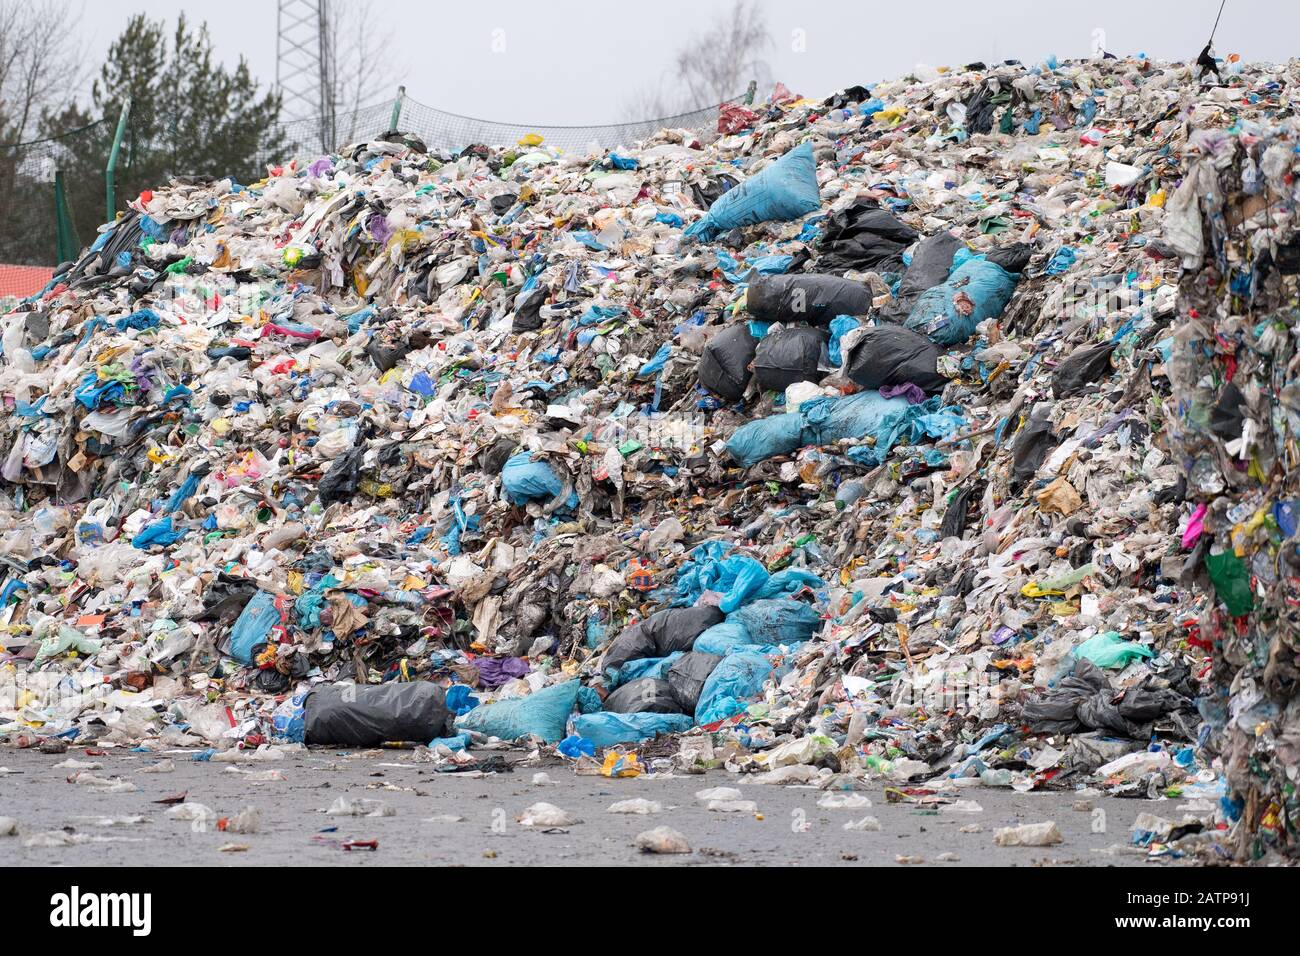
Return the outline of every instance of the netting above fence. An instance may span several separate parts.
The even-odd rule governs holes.
[[[498,122],[451,113],[403,96],[395,114],[395,101],[335,112],[331,120],[309,119],[278,123],[257,142],[244,143],[236,150],[223,140],[223,152],[209,150],[188,129],[183,137],[157,117],[130,116],[115,173],[119,208],[144,189],[165,184],[174,175],[229,175],[244,183],[261,178],[269,165],[330,153],[347,144],[374,139],[393,129],[418,136],[431,150],[457,151],[471,145],[513,146],[530,133],[542,137],[544,145],[568,152],[626,147],[667,127],[701,132],[717,127],[718,106],[628,123],[583,126]],[[57,137],[14,145],[0,145],[0,298],[30,295],[38,272],[3,268],[7,266],[51,266],[68,258],[94,238],[96,228],[107,219],[104,172],[117,124],[116,114]],[[56,207],[55,178],[61,172],[65,201]]]
[[[80,158],[95,150],[97,142],[112,135],[108,121],[100,121],[56,137],[11,145],[0,145],[0,266],[53,265],[92,237],[104,211],[102,179],[99,188],[99,209],[86,222],[74,214],[64,223],[63,246],[60,250],[60,235],[54,188],[56,173],[69,168]],[[0,274],[0,296],[17,294],[4,286],[13,284],[15,275],[32,276],[32,271],[6,270]]]
[[[396,129],[419,137],[430,149],[455,151],[470,145],[513,146],[530,133],[541,137],[546,145],[565,151],[584,150],[592,146],[607,149],[628,146],[667,128],[701,131],[715,129],[719,105],[667,116],[616,124],[594,125],[566,125],[504,122],[471,117],[436,108],[404,96],[398,106]],[[393,129],[394,101],[337,112],[330,123],[315,118],[285,122],[278,127],[291,154],[299,156],[326,154],[344,145],[372,139]],[[291,157],[264,151],[258,157],[265,163],[278,163]]]
[[[403,103],[399,125],[400,130],[416,133],[431,148],[457,149],[476,143],[491,146],[512,146],[529,133],[541,136],[546,145],[568,151],[584,149],[593,144],[606,149],[629,145],[653,135],[663,128],[681,128],[699,131],[716,127],[718,105],[674,115],[619,124],[576,126],[498,122],[469,117],[437,109],[407,98]]]

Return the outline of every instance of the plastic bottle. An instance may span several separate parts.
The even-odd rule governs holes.
[[[846,509],[857,500],[867,493],[868,489],[866,482],[860,479],[855,479],[843,483],[839,486],[835,498],[835,508],[841,511]]]

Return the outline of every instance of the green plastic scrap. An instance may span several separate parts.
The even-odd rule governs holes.
[[[89,638],[72,628],[65,625],[60,627],[56,634],[45,638],[42,642],[38,652],[32,663],[33,668],[53,657],[72,651],[87,655],[98,653],[101,646],[101,640]]]
[[[1154,650],[1140,643],[1125,641],[1118,632],[1110,631],[1096,635],[1073,649],[1072,656],[1085,658],[1100,668],[1119,669],[1138,659],[1155,657]]]
[[[1083,565],[1048,580],[1041,582],[1040,587],[1047,591],[1064,591],[1078,584],[1097,571],[1095,563],[1089,562]]]
[[[1236,617],[1248,614],[1254,609],[1254,597],[1250,582],[1250,576],[1247,564],[1233,551],[1229,550],[1218,554],[1211,554],[1206,557],[1206,566],[1218,598],[1223,602],[1230,616]]]

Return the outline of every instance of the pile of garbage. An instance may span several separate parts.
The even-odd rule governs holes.
[[[1300,499],[1300,451],[1296,439],[1300,413],[1295,322],[1300,255],[1295,202],[1297,123],[1234,115],[1226,108],[1214,112],[1210,107],[1185,149],[1189,169],[1170,201],[1164,236],[1182,258],[1181,321],[1170,366],[1180,416],[1175,435],[1191,510],[1180,530],[1188,553],[1183,579],[1216,597],[1202,606],[1195,622],[1198,644],[1211,651],[1212,672],[1199,706],[1230,786],[1229,816],[1243,821],[1233,834],[1236,855],[1259,859],[1271,848],[1293,844],[1300,806],[1296,785],[1300,775],[1300,555],[1295,540]]]
[[[1189,801],[1154,853],[1226,852],[1211,838],[1231,828],[1253,856],[1295,847],[1293,655],[1280,635],[1271,672],[1252,644],[1286,623],[1286,600],[1251,602],[1255,587],[1285,587],[1272,559],[1295,528],[1284,487],[1289,418],[1265,396],[1284,395],[1291,349],[1284,319],[1258,324],[1239,309],[1288,309],[1287,247],[1278,246],[1267,282],[1257,263],[1292,204],[1289,152],[1259,131],[1287,110],[1294,65],[1233,65],[1211,85],[1193,67],[1134,58],[932,69],[813,102],[779,87],[762,106],[724,110],[716,137],[669,129],[624,151],[563,155],[537,139],[438,154],[400,133],[270,171],[262,182],[179,181],[143,194],[37,297],[2,318],[0,387],[7,403],[0,503],[0,730],[16,742],[87,740],[224,749],[288,741],[356,747],[415,740],[442,770],[478,766],[495,748],[520,741],[608,771],[640,748],[648,769],[691,773],[720,765],[758,781],[845,788],[883,777],[902,795],[990,787],[1080,788]],[[1197,711],[1210,699],[1237,721],[1220,758],[1223,721]],[[1251,198],[1234,226],[1228,205],[1197,206],[1239,190]],[[1197,317],[1180,304],[1179,278],[1205,304]],[[1268,787],[1252,755],[1277,748]],[[1235,380],[1234,396],[1200,394]]]

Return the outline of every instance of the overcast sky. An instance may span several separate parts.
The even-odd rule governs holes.
[[[650,0],[596,4],[587,0],[494,0],[483,2],[372,0],[372,10],[394,26],[389,57],[413,98],[432,106],[488,119],[527,123],[592,124],[644,118],[627,115],[627,105],[639,89],[664,81],[674,52],[698,27],[731,8],[731,0]],[[1119,54],[1142,52],[1159,59],[1194,59],[1209,34],[1220,0],[1179,0],[1176,4],[1107,0],[1070,4],[1007,0],[985,3],[956,0],[878,4],[860,0],[773,2],[763,4],[773,41],[767,55],[774,77],[802,95],[823,96],[846,86],[893,77],[920,63],[942,65],[1013,57],[1033,63],[1053,53],[1062,58],[1089,54],[1094,29],[1104,30],[1106,48]],[[180,12],[208,23],[218,57],[232,63],[242,54],[259,80],[273,84],[276,64],[276,4],[271,0],[224,0],[220,3],[155,0],[87,0],[80,20],[90,64],[97,64],[133,12],[172,19]],[[1300,53],[1300,4],[1285,0],[1228,0],[1214,45],[1220,56],[1239,51],[1246,59],[1279,61]]]

